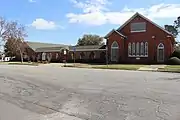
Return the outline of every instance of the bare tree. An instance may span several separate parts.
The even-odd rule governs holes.
[[[22,47],[24,44],[24,37],[28,36],[27,35],[25,31],[25,27],[22,25],[17,23],[19,22],[15,21],[8,21],[6,20],[2,17],[0,17],[0,41],[2,41],[6,42],[10,40],[13,41],[11,45],[12,45],[13,49],[17,49],[14,51],[19,51],[21,59],[21,62],[23,62],[23,54]]]

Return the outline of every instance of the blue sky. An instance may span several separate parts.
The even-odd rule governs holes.
[[[117,28],[136,12],[138,12],[146,16],[156,22],[160,25],[168,24],[172,24],[175,19],[180,15],[180,1],[178,0],[130,0],[126,1],[120,0],[15,0],[1,0],[1,7],[0,16],[2,16],[9,20],[17,20],[22,24],[26,25],[26,29],[28,33],[26,40],[30,41],[49,42],[53,43],[70,44],[76,44],[78,38],[83,36],[83,34],[97,34],[101,36],[105,36],[112,28]]]

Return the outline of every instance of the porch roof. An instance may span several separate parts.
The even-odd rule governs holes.
[[[75,49],[75,51],[102,51],[106,50],[106,45],[88,45],[86,46],[71,46],[69,47],[69,51],[74,51],[74,47]]]

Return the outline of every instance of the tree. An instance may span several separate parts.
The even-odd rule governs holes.
[[[165,25],[165,29],[171,33],[172,33],[172,35],[176,38],[178,34],[178,32],[177,28],[173,25]]]
[[[21,47],[23,44],[24,37],[28,36],[27,35],[25,31],[25,27],[22,25],[17,23],[19,22],[15,21],[8,21],[6,20],[2,17],[0,17],[0,42],[2,42],[2,41],[8,44],[6,44],[5,48],[6,47],[8,46],[6,45],[10,45],[9,48],[13,48],[14,51],[19,51],[20,56],[21,58],[21,62],[23,62],[23,54],[22,47]],[[6,42],[10,42],[8,43]]]
[[[180,15],[177,19],[177,20],[174,21],[174,25],[178,32],[179,34],[180,32]]]
[[[23,41],[19,39],[8,39],[5,44],[4,47],[5,56],[6,55],[12,57],[14,56],[19,57],[22,59],[23,57],[23,53],[25,50],[25,46]]]
[[[96,35],[87,34],[83,35],[83,37],[78,39],[77,45],[79,46],[92,45],[103,45],[104,44],[103,39],[103,38],[97,35]]]

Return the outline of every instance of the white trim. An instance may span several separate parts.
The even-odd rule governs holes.
[[[119,49],[119,45],[117,41],[114,41],[111,45],[111,61],[118,62],[119,56]],[[114,60],[112,54],[112,49],[114,49],[118,50],[118,55],[116,55],[117,59],[118,60]],[[118,46],[118,47],[113,47],[112,48],[113,44],[117,44]]]
[[[157,61],[160,62],[164,62],[164,56],[165,58],[164,54],[165,55],[164,51],[165,53],[164,49],[165,51],[164,46],[164,44],[163,43],[159,43],[159,44],[157,48]],[[159,60],[159,50],[163,50],[163,60]],[[159,47],[161,45],[163,45],[163,47]]]
[[[127,36],[125,36],[116,30],[114,29],[113,29],[103,38],[107,38],[114,32],[115,32],[121,36],[125,38]]]
[[[147,58],[149,56],[143,56],[139,55],[141,56],[133,55],[135,56],[127,56],[130,57],[136,57],[143,58]]]
[[[140,45],[138,41],[136,44],[136,56],[139,56],[140,54],[140,46],[139,48]],[[137,55],[137,53],[138,53],[138,54]]]
[[[159,28],[165,32],[171,35],[173,35],[171,33],[166,30],[162,27],[155,23],[149,19],[142,15],[137,12],[135,14],[122,25],[116,30],[119,31],[123,28],[130,22],[132,21],[130,20],[132,20],[137,16],[139,15],[141,17],[152,24]]]
[[[131,31],[131,33],[143,32],[146,32],[146,30],[141,30],[137,31]]]
[[[148,42],[145,42],[144,47],[144,53],[146,57],[148,54]],[[146,55],[146,53],[147,53],[147,54]]]
[[[132,56],[132,43],[130,41],[128,44],[128,56]]]

